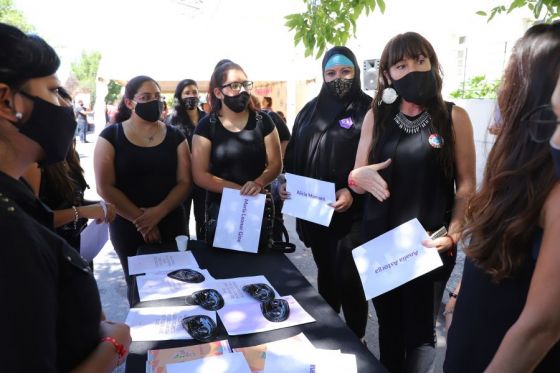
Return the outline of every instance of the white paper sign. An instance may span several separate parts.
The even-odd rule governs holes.
[[[282,213],[325,226],[329,226],[334,210],[329,204],[336,201],[335,187],[334,183],[314,179],[287,173],[285,175],[287,183],[287,190],[290,194],[290,199],[285,200]]]
[[[80,254],[88,262],[92,261],[102,249],[108,240],[109,231],[109,227],[108,223],[103,223],[97,224],[94,220],[90,220],[88,224],[80,235]]]
[[[168,252],[144,255],[139,255],[128,257],[129,270],[129,274],[133,275],[154,272],[170,271],[178,269],[191,267],[192,268],[198,268],[198,264],[191,251],[184,252]]]
[[[221,309],[217,311],[219,316],[229,335],[237,335],[248,334],[273,330],[284,328],[316,321],[299,305],[299,303],[291,296],[281,297],[288,302],[290,309],[290,314],[287,320],[280,322],[272,322],[268,320],[262,315],[261,308],[259,303],[253,303],[227,304]]]
[[[213,245],[215,247],[255,253],[258,253],[258,247],[265,203],[265,195],[261,194],[254,196],[242,196],[239,190],[224,188],[223,190]]]
[[[216,323],[216,313],[213,311],[207,311],[199,307],[185,306],[180,307],[157,307],[135,308],[130,309],[125,322],[130,328],[132,341],[154,341],[165,340],[188,339],[193,339],[182,326],[181,322],[183,318],[196,315],[205,315],[211,317]]]
[[[242,290],[243,286],[251,284],[262,283],[269,285],[275,291],[275,297],[281,297],[278,293],[266,278],[267,277],[260,275],[262,276],[239,277],[239,278],[224,279],[209,281],[207,283],[208,288],[212,288],[218,291],[224,299],[225,304],[242,303],[260,303]]]
[[[178,297],[190,295],[192,292],[206,288],[206,282],[213,280],[208,271],[196,268],[189,268],[199,272],[204,275],[206,281],[199,283],[188,283],[167,277],[167,272],[150,273],[146,275],[136,277],[137,286],[139,294],[140,301],[148,301]]]
[[[170,364],[166,364],[166,372],[169,373],[219,373],[251,373],[251,370],[247,362],[242,353],[228,353],[226,354],[202,358],[180,363]]]
[[[436,248],[426,248],[420,243],[429,237],[425,230],[417,219],[413,219],[354,249],[352,253],[363,287],[366,301],[393,289],[436,268],[442,266],[442,262]]]

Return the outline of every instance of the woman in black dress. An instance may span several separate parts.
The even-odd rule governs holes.
[[[439,62],[431,44],[418,33],[410,32],[393,37],[383,50],[380,61],[378,91],[362,128],[355,168],[349,176],[349,182],[357,193],[367,192],[364,213],[364,240],[370,240],[416,217],[427,231],[433,232],[445,226],[448,233],[442,237],[424,242],[424,246],[437,248],[443,261],[443,266],[373,299],[379,322],[380,360],[390,372],[430,372],[434,370],[435,352],[435,321],[445,285],[455,264],[456,245],[461,229],[467,200],[475,191],[475,154],[472,127],[466,111],[452,104],[444,102],[441,95],[442,81]]]
[[[555,165],[551,154],[559,144],[552,141],[551,136],[560,122],[560,44],[560,22],[551,25],[541,24],[531,27],[514,46],[497,99],[502,118],[500,131],[489,155],[482,185],[469,205],[465,235],[470,241],[465,248],[466,259],[461,286],[448,335],[444,371],[449,372],[560,372],[560,366],[560,236],[560,164]],[[556,115],[549,103],[556,86]],[[560,132],[556,129],[556,140]]]
[[[2,241],[0,252],[0,296],[3,302],[0,312],[0,319],[4,321],[0,343],[1,371],[6,372],[93,372],[108,373],[125,360],[131,340],[128,325],[102,321],[102,311],[97,286],[92,272],[76,251],[54,232],[52,212],[34,196],[32,190],[18,180],[35,161],[45,165],[63,161],[74,136],[76,122],[72,108],[61,93],[61,84],[56,74],[60,61],[54,50],[42,39],[35,35],[27,35],[12,26],[0,23],[0,237]]]
[[[116,123],[104,129],[101,133],[96,145],[94,155],[94,166],[98,193],[106,200],[116,206],[118,215],[110,227],[110,237],[122,265],[128,286],[129,303],[132,299],[131,279],[128,273],[128,256],[135,256],[139,246],[148,243],[174,243],[176,235],[187,235],[185,211],[182,204],[191,187],[190,162],[187,143],[183,134],[173,126],[164,124],[159,120],[162,108],[160,88],[156,81],[146,76],[138,76],[128,82],[125,89],[125,94],[120,104]]]
[[[346,322],[359,338],[364,337],[367,318],[367,304],[364,297],[360,280],[350,251],[361,243],[360,236],[362,199],[347,187],[347,176],[353,167],[363,119],[371,103],[371,98],[361,90],[359,66],[353,53],[347,47],[335,47],[326,52],[322,64],[324,82],[318,96],[305,105],[297,115],[285,157],[285,171],[295,174],[335,183],[336,201],[331,205],[336,209],[329,227],[297,219],[299,237],[306,246],[311,248],[318,271],[318,292],[338,314],[342,306]],[[288,198],[285,184],[281,189],[281,197]]]

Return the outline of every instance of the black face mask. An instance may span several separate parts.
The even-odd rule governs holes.
[[[38,97],[30,95],[22,91],[18,92],[33,101],[33,110],[28,120],[20,125],[17,125],[19,132],[39,144],[45,153],[45,157],[39,161],[41,166],[48,165],[62,161],[65,159],[75,134],[76,125],[77,125],[72,107],[57,106]]]
[[[154,122],[158,121],[161,115],[163,108],[163,102],[159,100],[154,100],[144,103],[137,103],[134,110],[138,116],[148,122]]]
[[[397,93],[405,100],[420,105],[424,105],[436,96],[436,83],[434,73],[431,71],[419,72],[420,71],[411,72],[398,80],[393,80],[393,85]]]
[[[340,99],[345,97],[350,92],[352,87],[353,79],[346,79],[339,78],[326,83],[329,90],[334,96]]]
[[[187,97],[183,99],[183,103],[186,109],[189,110],[195,109],[198,105],[199,104],[199,100],[198,97]]]
[[[237,113],[243,112],[247,107],[249,102],[250,96],[248,92],[242,92],[235,96],[230,96],[224,95],[224,104],[231,110]]]

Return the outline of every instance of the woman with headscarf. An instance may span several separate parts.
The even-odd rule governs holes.
[[[359,66],[352,51],[345,47],[338,46],[327,51],[322,61],[323,84],[319,95],[306,104],[296,117],[291,138],[286,151],[285,160],[285,171],[294,174],[335,183],[336,201],[331,205],[336,209],[329,227],[297,219],[297,223],[299,236],[306,246],[311,248],[318,271],[318,292],[337,313],[342,306],[346,322],[358,337],[364,337],[367,318],[367,304],[364,300],[362,288],[356,268],[351,258],[351,250],[360,243],[361,199],[347,187],[347,176],[353,167],[361,129],[362,122],[372,100],[361,90]],[[289,198],[285,183],[281,188],[281,197]]]

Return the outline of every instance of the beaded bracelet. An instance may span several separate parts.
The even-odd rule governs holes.
[[[349,187],[357,186],[356,182],[353,179],[350,173],[348,177],[348,181],[347,183]]]
[[[126,355],[127,351],[125,347],[114,338],[108,336],[101,339],[101,342],[106,342],[110,343],[114,346],[116,351],[119,356],[119,359],[124,357]]]
[[[77,229],[77,225],[79,218],[79,213],[76,207],[77,206],[72,206],[72,207],[74,214],[74,227],[75,231]]]

